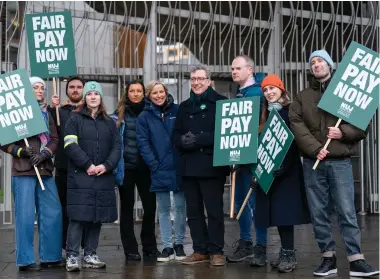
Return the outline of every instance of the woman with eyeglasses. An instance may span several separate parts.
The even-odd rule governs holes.
[[[52,158],[58,146],[58,137],[57,130],[51,115],[47,110],[47,106],[44,96],[46,85],[44,81],[38,77],[31,77],[30,81],[34,91],[35,97],[40,107],[44,122],[46,123],[47,131],[35,136],[29,137],[28,139],[29,146],[26,146],[24,140],[17,141],[7,145],[1,146],[1,150],[12,155],[12,189],[15,206],[15,223],[16,263],[20,271],[37,271],[42,268],[53,267],[64,267],[65,263],[62,260],[61,248],[62,226],[62,212],[59,197],[53,175],[54,167]],[[40,265],[37,264],[34,255],[34,231],[35,209],[38,217],[39,249],[39,255]],[[42,189],[33,166],[36,166],[41,176],[45,189]]]

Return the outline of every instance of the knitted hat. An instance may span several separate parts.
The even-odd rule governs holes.
[[[98,82],[92,81],[90,81],[86,83],[83,91],[83,99],[85,99],[85,97],[89,92],[94,91],[98,92],[102,99],[103,99],[104,95],[100,84]]]
[[[281,91],[285,93],[286,91],[283,83],[279,77],[275,74],[268,74],[263,80],[261,84],[261,87],[263,91],[265,87],[265,86],[270,85],[274,86],[280,89],[281,89]]]
[[[75,76],[73,77],[72,77],[67,81],[66,86],[66,95],[67,95],[69,83],[74,80],[79,80],[82,84],[83,87],[85,84],[85,83],[80,77],[76,76]]]
[[[44,80],[39,77],[31,77],[29,78],[31,83],[32,87],[37,83],[40,83],[44,85],[45,88],[46,86],[46,85],[44,81]]]
[[[312,59],[315,57],[320,57],[328,63],[330,67],[330,72],[332,72],[333,71],[334,63],[332,59],[329,54],[328,54],[326,50],[315,50],[310,56],[309,61],[310,67],[311,65]]]

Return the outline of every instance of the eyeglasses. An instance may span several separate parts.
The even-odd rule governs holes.
[[[205,81],[206,80],[208,80],[208,78],[203,77],[199,77],[197,78],[192,78],[190,79],[191,83],[193,83],[197,82],[197,81],[201,83]]]

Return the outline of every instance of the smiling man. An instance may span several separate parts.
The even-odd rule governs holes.
[[[350,157],[356,154],[357,143],[366,137],[366,132],[344,122],[338,128],[334,128],[338,118],[316,107],[331,80],[333,68],[333,61],[325,50],[317,50],[312,53],[309,60],[313,77],[310,87],[305,89],[298,94],[290,107],[289,114],[290,126],[296,140],[297,145],[303,155],[303,168],[306,190],[315,237],[322,254],[322,261],[320,267],[314,271],[314,276],[325,276],[337,273],[336,256],[336,244],[332,237],[331,221],[328,215],[329,195],[338,213],[340,231],[344,242],[350,264],[350,276],[367,277],[380,273],[375,270],[365,261],[360,249],[360,229],[358,225],[354,203],[354,182],[351,161]],[[332,140],[328,147],[329,151],[322,149],[328,138]],[[312,169],[317,158],[321,161],[316,170]]]
[[[216,102],[227,98],[218,94],[211,86],[210,72],[205,66],[197,66],[191,70],[190,77],[191,87],[190,98],[180,104],[173,132],[173,141],[180,154],[179,159],[178,175],[182,177],[182,188],[185,194],[188,222],[193,242],[194,253],[181,262],[185,264],[194,264],[210,261],[213,266],[225,265],[225,259],[223,255],[224,241],[224,221],[223,202],[224,184],[229,171],[229,167],[213,167],[214,132],[215,124]],[[208,218],[208,226],[206,225],[204,213],[205,206]]]

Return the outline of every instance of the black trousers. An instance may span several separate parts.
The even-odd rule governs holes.
[[[205,254],[223,254],[224,242],[224,223],[223,200],[225,177],[213,178],[183,177],[182,186],[185,196],[187,208],[187,213],[188,223],[193,243],[193,247],[194,253]],[[206,225],[204,211],[204,207],[206,208],[208,219],[208,225]]]
[[[120,225],[120,230],[121,238],[125,254],[129,253],[134,254],[138,252],[138,244],[134,232],[133,212],[135,200],[135,195],[134,190],[136,185],[141,199],[144,212],[140,237],[143,248],[143,252],[149,252],[157,250],[155,231],[156,198],[155,193],[149,192],[151,181],[150,169],[146,168],[141,168],[131,171],[125,171],[124,182],[122,186],[119,186],[119,191],[121,204]]]
[[[62,208],[62,249],[66,250],[67,233],[69,224],[69,221],[67,213],[67,170],[65,169],[56,169],[55,176],[55,181],[57,188],[58,193]]]
[[[294,250],[294,226],[278,226],[278,231],[280,236],[282,248],[286,249],[287,250]]]

